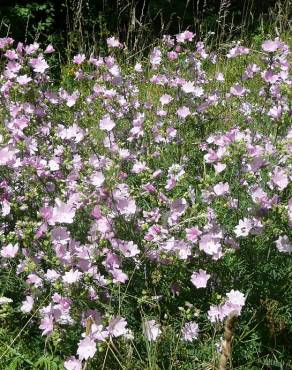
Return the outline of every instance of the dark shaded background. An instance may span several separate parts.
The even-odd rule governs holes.
[[[89,51],[100,45],[100,41],[113,34],[119,36],[120,40],[126,43],[129,49],[134,51],[152,42],[163,34],[169,33],[174,34],[186,28],[196,32],[198,38],[209,31],[213,31],[220,40],[250,36],[257,32],[259,27],[268,26],[271,21],[271,17],[276,17],[277,3],[287,6],[289,1],[285,0],[278,1],[272,0],[136,0],[40,0],[33,1],[25,0],[0,0],[0,33],[2,37],[8,34],[18,40],[30,42],[36,39],[42,42],[50,41],[62,48],[71,51]]]

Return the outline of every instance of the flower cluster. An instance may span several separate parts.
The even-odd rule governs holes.
[[[97,347],[121,337],[129,341],[142,334],[150,343],[163,336],[162,315],[152,309],[155,301],[164,299],[165,293],[160,290],[167,284],[174,300],[184,291],[190,301],[205,294],[212,303],[208,311],[200,313],[200,323],[208,319],[211,323],[222,321],[234,309],[239,315],[248,298],[238,289],[235,276],[229,288],[222,285],[215,266],[227,256],[235,254],[257,238],[269,243],[276,252],[292,252],[291,233],[292,218],[291,175],[292,130],[289,124],[291,112],[287,93],[292,84],[289,75],[288,46],[279,39],[264,41],[258,61],[247,64],[236,78],[226,78],[220,68],[213,72],[218,56],[201,41],[195,42],[195,35],[187,30],[175,37],[165,36],[161,45],[154,48],[150,54],[148,63],[138,63],[125,69],[119,63],[118,57],[123,45],[114,37],[107,39],[110,55],[85,57],[84,53],[74,56],[68,82],[56,89],[50,75],[50,54],[55,51],[51,44],[44,49],[37,43],[25,45],[8,38],[0,39],[1,56],[4,62],[0,77],[1,120],[0,135],[0,215],[1,270],[10,270],[24,282],[23,299],[16,304],[23,315],[33,315],[43,336],[50,336],[57,332],[64,336],[69,327],[77,328],[81,335],[74,355],[66,359],[64,365],[67,370],[81,369],[84,362],[95,357]],[[127,313],[127,293],[132,290],[147,307],[147,318],[128,304],[141,323],[139,328],[129,325],[133,320]],[[199,337],[199,324],[189,320],[177,334],[186,342]],[[253,52],[237,43],[227,52],[226,61],[232,64],[236,58],[249,58]],[[143,292],[165,278],[165,284],[157,284],[155,298]],[[213,300],[217,290],[228,297],[219,303]],[[255,80],[259,90],[253,91]]]

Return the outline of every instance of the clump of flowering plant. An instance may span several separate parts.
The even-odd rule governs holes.
[[[61,355],[66,370],[81,369],[90,364],[105,364],[109,352],[118,363],[123,348],[136,348],[133,339],[142,352],[144,342],[162,342],[169,326],[176,327],[176,315],[180,314],[179,307],[191,302],[197,306],[195,311],[189,310],[176,334],[187,345],[200,338],[201,328],[209,332],[234,310],[240,315],[248,305],[251,311],[256,309],[257,281],[254,286],[247,274],[257,272],[261,259],[288,268],[280,253],[290,254],[291,250],[291,111],[288,94],[291,84],[288,46],[279,39],[264,41],[260,55],[255,61],[251,50],[237,44],[226,53],[226,63],[232,65],[243,58],[245,67],[238,70],[235,75],[224,74],[216,64],[218,56],[201,41],[194,41],[194,34],[188,31],[173,37],[168,36],[150,52],[149,61],[126,67],[119,63],[117,50],[124,46],[114,37],[108,39],[109,55],[101,56],[78,54],[73,59],[73,76],[67,76],[69,82],[57,88],[51,81],[48,53],[54,52],[52,46],[42,49],[40,44],[24,45],[7,38],[0,40],[2,58],[4,62],[0,78],[1,117],[0,136],[0,216],[1,270],[15,276],[22,284],[17,298],[8,288],[2,293],[12,297],[11,306],[38,327],[39,334],[54,342],[70,343]],[[107,353],[101,361],[97,355],[98,351]],[[75,332],[74,344],[67,334]]]

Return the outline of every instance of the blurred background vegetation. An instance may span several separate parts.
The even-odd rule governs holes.
[[[33,42],[31,41],[51,42],[59,49],[62,59],[71,58],[74,52],[95,52],[104,47],[104,39],[110,35],[116,35],[124,42],[130,52],[136,52],[147,48],[164,34],[174,34],[186,29],[195,31],[198,39],[211,33],[211,40],[216,46],[234,39],[243,39],[246,43],[256,35],[263,34],[282,34],[290,30],[291,24],[289,17],[289,8],[291,11],[291,0],[144,0],[38,0],[34,1],[26,0],[0,0],[0,37],[10,35],[18,41]]]

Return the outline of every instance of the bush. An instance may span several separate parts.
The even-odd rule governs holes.
[[[203,42],[194,42],[192,32],[184,32],[173,38],[167,35],[151,52],[148,60],[137,61],[132,66],[123,54],[123,45],[115,38],[107,39],[109,54],[104,56],[75,55],[71,65],[63,68],[60,85],[52,82],[49,72],[54,59],[52,44],[43,50],[38,43],[14,46],[11,38],[0,39],[2,53],[0,151],[1,195],[0,232],[1,254],[1,362],[6,369],[56,368],[75,369],[210,369],[218,366],[223,321],[233,311],[239,316],[234,335],[233,366],[243,369],[271,368],[291,363],[291,272],[291,236],[292,214],[291,183],[291,122],[289,62],[289,47],[279,39],[265,41],[258,50],[247,49],[238,43],[227,49],[227,53],[218,55]]]

